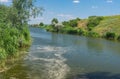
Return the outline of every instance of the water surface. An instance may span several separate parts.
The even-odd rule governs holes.
[[[33,43],[30,49],[28,54],[25,58],[18,62],[9,70],[0,74],[0,79],[120,79],[120,68],[119,70],[120,64],[120,42],[109,41],[107,40],[102,39],[90,38],[80,36],[61,34],[49,33],[44,30],[36,28],[30,28],[32,39],[33,37]]]

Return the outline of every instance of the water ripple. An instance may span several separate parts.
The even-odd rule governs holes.
[[[65,79],[65,78],[67,74],[70,70],[69,66],[64,62],[67,61],[66,58],[63,57],[63,53],[64,55],[67,51],[65,47],[59,47],[45,46],[41,46],[37,45],[36,47],[35,44],[32,48],[30,53],[27,59],[30,61],[35,61],[33,62],[38,61],[43,61],[44,63],[42,64],[44,68],[43,73],[44,77],[42,78],[47,79]],[[38,56],[38,55],[36,56],[35,54],[39,54],[40,55],[41,53],[41,56],[43,52],[45,56],[46,55],[48,56],[42,57]],[[49,55],[51,54],[54,56]],[[34,51],[35,49],[35,53]]]

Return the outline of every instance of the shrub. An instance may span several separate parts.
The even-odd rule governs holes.
[[[103,17],[99,16],[91,16],[88,18],[88,22],[87,26],[89,31],[91,31],[93,27],[97,26],[100,22],[102,19],[103,21]]]
[[[120,34],[117,38],[118,41],[120,41]]]
[[[99,37],[99,34],[95,32],[90,31],[89,33],[88,31],[88,36],[93,37]]]
[[[74,28],[69,26],[67,26],[64,28],[64,32],[70,34],[77,34],[77,29]]]
[[[40,27],[44,26],[44,23],[42,22],[41,21],[39,25]]]
[[[67,33],[72,34],[77,34],[77,30],[75,29],[71,29],[67,31],[69,32]]]
[[[48,31],[53,32],[54,30],[54,28],[50,25],[48,25],[48,27],[47,25],[45,29]]]
[[[18,52],[20,48],[20,42],[19,44],[20,39],[23,39],[23,47],[25,45],[29,45],[30,43],[30,36],[28,28],[25,26],[24,26],[20,28],[9,26],[7,24],[5,25],[4,23],[0,23],[0,50],[1,48],[0,53],[0,58],[3,58],[7,56],[7,57],[11,56],[15,56],[18,55]],[[5,52],[4,50],[5,48]]]
[[[116,35],[116,34],[111,32],[107,32],[105,36],[105,38],[110,39],[115,39]]]
[[[78,29],[77,31],[78,35],[83,35],[84,34],[84,30],[82,29]]]
[[[24,37],[26,41],[29,41],[30,39],[30,33],[27,27],[24,27],[22,31]]]
[[[0,60],[5,59],[7,56],[6,51],[2,48],[0,48]]]

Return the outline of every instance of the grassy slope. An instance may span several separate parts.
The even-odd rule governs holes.
[[[117,16],[107,16],[103,18],[105,19],[101,21],[99,25],[94,28],[93,31],[100,34],[101,35],[103,35],[107,32],[113,32],[119,35],[120,35],[120,15],[115,15]]]

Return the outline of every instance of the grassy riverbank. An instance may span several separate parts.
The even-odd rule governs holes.
[[[39,10],[36,6],[35,8],[34,3],[36,1],[32,0],[12,0],[12,4],[7,6],[7,5],[0,4],[0,72],[5,70],[4,69],[10,68],[6,66],[8,65],[6,64],[10,64],[10,63],[15,61],[19,59],[19,57],[25,53],[24,51],[31,45],[31,39],[29,30],[28,26],[28,22],[30,17],[35,17],[40,14],[41,9]]]
[[[27,24],[22,25],[22,26],[18,24],[13,25],[9,19],[7,18],[9,18],[9,14],[6,12],[11,10],[10,9],[10,8],[6,6],[2,5],[0,5],[0,19],[1,17],[0,22],[0,72],[2,69],[3,71],[5,67],[6,69],[6,62],[7,64],[9,59],[9,61],[15,59],[13,58],[19,57],[22,53],[23,55],[22,49],[24,49],[30,46],[31,42],[31,39],[29,31],[28,26]]]
[[[94,37],[104,38],[112,40],[120,40],[120,15],[116,15],[112,16],[91,16],[86,19],[80,19],[78,18],[67,21],[61,22],[63,23],[54,22],[54,19],[52,20],[50,25],[42,26],[41,27],[46,29],[47,31],[54,32],[63,33],[70,34],[81,35],[85,36]]]
[[[8,60],[12,60],[17,57],[18,57],[25,52],[20,52],[23,51],[29,47],[31,43],[31,39],[29,31],[27,27],[28,26],[23,26],[25,27],[21,29],[21,30],[17,28],[13,28],[12,26],[6,26],[6,25],[5,23],[3,27],[3,24],[0,23],[0,70],[5,68],[5,66]]]

